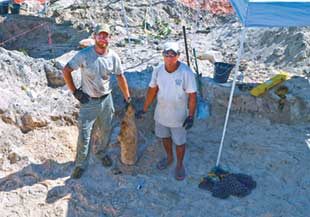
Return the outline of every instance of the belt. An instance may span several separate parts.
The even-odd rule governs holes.
[[[90,97],[91,99],[96,100],[101,100],[105,98],[107,98],[105,97],[109,95],[110,94],[107,94],[103,95],[99,97]]]

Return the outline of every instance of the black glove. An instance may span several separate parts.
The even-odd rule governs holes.
[[[190,129],[193,125],[193,123],[194,121],[192,116],[188,116],[185,120],[183,124],[183,128],[184,126],[186,130]]]
[[[81,102],[83,104],[88,102],[89,100],[89,95],[85,93],[81,90],[81,88],[77,89],[76,89],[73,94],[75,98]]]
[[[142,110],[140,110],[135,113],[135,117],[138,119],[142,119],[144,116],[145,113],[147,113]]]
[[[126,105],[127,104],[131,104],[132,102],[132,98],[130,97],[128,97],[127,101],[125,100]]]
[[[128,97],[127,102],[124,98],[125,108],[127,110],[129,105],[132,105],[132,98],[130,97]]]

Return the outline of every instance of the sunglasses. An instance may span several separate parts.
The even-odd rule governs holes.
[[[108,39],[110,36],[109,34],[96,34],[96,38],[102,40]]]
[[[172,51],[168,52],[169,51],[164,51],[163,54],[164,57],[174,57],[178,55],[176,52]]]

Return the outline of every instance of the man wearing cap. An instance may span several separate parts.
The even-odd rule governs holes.
[[[103,137],[97,153],[105,165],[110,166],[112,162],[108,155],[104,155],[104,149],[108,144],[111,132],[112,119],[114,114],[114,110],[111,92],[110,78],[112,74],[116,75],[119,87],[122,92],[127,104],[131,101],[127,82],[123,70],[120,58],[113,50],[109,48],[109,43],[111,36],[110,27],[105,24],[100,24],[96,26],[94,34],[95,45],[84,49],[78,52],[67,64],[64,68],[63,71],[64,78],[68,87],[71,91],[76,99],[80,101],[80,108],[78,120],[79,133],[77,147],[77,152],[75,162],[75,168],[72,174],[72,178],[80,178],[87,167],[87,163],[90,147],[90,137],[95,121],[98,121],[98,125],[103,132]],[[81,70],[81,87],[77,88],[73,81],[71,73],[80,68]]]
[[[175,178],[182,181],[185,177],[185,169],[183,165],[183,160],[185,152],[186,134],[186,130],[191,128],[193,124],[193,119],[196,107],[196,94],[197,88],[194,73],[186,64],[178,60],[180,55],[178,43],[174,42],[167,42],[164,46],[163,55],[164,63],[158,66],[153,72],[146,98],[144,103],[143,110],[138,111],[136,115],[138,119],[142,117],[157,95],[157,103],[154,116],[155,124],[155,132],[158,137],[162,139],[163,145],[166,152],[167,156],[158,162],[157,167],[159,170],[163,170],[173,163],[173,153],[172,142],[176,143],[176,149],[177,163],[175,171]]]

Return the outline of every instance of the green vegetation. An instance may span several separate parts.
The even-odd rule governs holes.
[[[172,30],[172,29],[168,22],[156,19],[155,23],[153,26],[148,22],[145,20],[143,20],[141,26],[143,30],[149,37],[153,37],[157,39],[164,39],[168,37],[171,34]]]
[[[23,54],[28,56],[28,52],[26,48],[21,48],[17,49],[17,51],[24,53]]]

